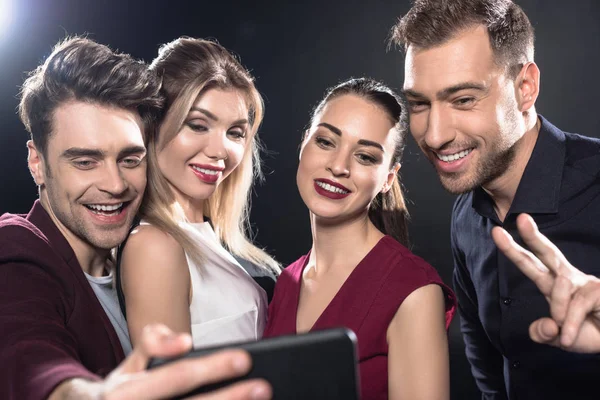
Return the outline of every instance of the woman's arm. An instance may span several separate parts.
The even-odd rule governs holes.
[[[134,347],[138,341],[145,326],[152,323],[160,323],[165,325],[175,332],[191,332],[191,328],[189,307],[191,284],[188,266],[184,251],[175,239],[153,226],[143,225],[135,229],[131,234],[122,253],[121,266],[122,287],[125,297],[127,312],[127,321],[131,342]]]
[[[388,383],[390,400],[434,400],[449,400],[449,358],[448,341],[445,326],[445,314],[444,297],[441,287],[435,284],[431,284],[420,288],[411,293],[403,302],[396,313],[387,331],[387,338],[389,346],[388,357]]]

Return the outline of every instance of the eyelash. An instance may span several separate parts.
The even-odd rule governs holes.
[[[316,136],[315,141],[320,147],[332,147],[333,145],[333,143],[329,140],[321,137],[317,137]]]
[[[419,112],[423,110],[423,108],[428,106],[428,103],[424,101],[408,101],[409,111],[413,113]],[[421,109],[416,109],[419,108]]]
[[[361,163],[366,164],[373,164],[377,162],[377,160],[375,157],[365,154],[357,154],[357,157]]]
[[[375,164],[378,160],[377,158],[370,155],[368,154],[360,153],[356,155],[356,157],[361,164]],[[333,147],[334,144],[329,140],[325,138],[321,137],[317,137],[316,136],[315,141],[319,147],[324,148],[328,148]]]
[[[454,101],[454,102],[458,107],[462,107],[471,105],[475,100],[475,98],[471,97],[463,97]]]
[[[186,123],[190,129],[196,132],[205,132],[209,130],[209,128],[203,125],[198,124],[194,124],[190,122]],[[246,132],[243,130],[231,130],[226,133],[229,135],[233,135],[237,140],[242,139],[246,137]]]
[[[231,130],[227,132],[228,135],[232,135],[237,139],[243,139],[246,137],[246,133],[245,131],[235,130]]]
[[[206,126],[197,124],[194,124],[190,122],[187,123],[187,124],[190,129],[197,132],[203,132],[208,130],[208,128]]]
[[[138,166],[142,163],[142,159],[140,158],[126,158],[121,161],[125,163],[126,163],[125,167],[130,168],[134,168]],[[129,161],[131,161],[134,163],[129,163]]]
[[[74,160],[73,163],[76,168],[83,170],[89,170],[94,168],[96,164],[96,160]],[[118,162],[125,165],[122,165],[126,168],[135,168],[139,166],[142,162],[144,158],[133,158],[129,157],[123,159]]]
[[[77,168],[82,169],[89,169],[93,167],[93,165],[91,165],[95,162],[92,160],[75,160],[77,161],[73,161],[73,163]]]

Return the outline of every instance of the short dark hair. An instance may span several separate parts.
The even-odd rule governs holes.
[[[137,112],[143,120],[146,131],[152,128],[162,109],[164,100],[160,92],[160,81],[154,72],[149,71],[147,65],[125,54],[114,52],[108,47],[87,38],[71,37],[57,44],[46,61],[32,72],[23,84],[20,94],[19,115],[37,148],[42,155],[46,156],[48,137],[52,134],[54,112],[60,105],[70,101],[79,101],[117,107]]]
[[[411,45],[425,49],[441,45],[463,31],[477,25],[483,25],[487,30],[491,46],[495,56],[497,64],[511,68],[533,60],[534,40],[534,31],[529,19],[521,8],[510,0],[415,0],[413,5],[406,15],[402,17],[392,29],[390,42],[406,49]]]
[[[329,102],[344,95],[352,95],[360,97],[378,107],[386,113],[395,128],[394,149],[390,167],[400,162],[403,154],[408,128],[408,122],[407,115],[400,96],[382,82],[369,78],[352,78],[328,89],[324,97],[313,110],[311,118],[311,125],[327,104]],[[408,222],[409,216],[405,203],[400,177],[398,175],[390,190],[385,193],[379,193],[372,202],[369,211],[369,217],[372,223],[383,233],[391,236],[405,246],[409,246]]]

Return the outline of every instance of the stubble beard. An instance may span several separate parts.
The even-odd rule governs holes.
[[[467,193],[479,187],[484,186],[493,181],[505,173],[511,166],[515,158],[517,145],[516,143],[503,150],[498,150],[497,146],[489,152],[475,165],[471,166],[469,170],[461,173],[442,173],[438,170],[438,175],[441,183],[445,190],[453,194],[459,195]]]
[[[87,221],[84,213],[88,212],[83,205],[76,202],[72,202],[65,198],[62,201],[67,203],[65,207],[61,206],[61,200],[52,190],[48,190],[48,186],[53,187],[53,184],[49,181],[50,185],[46,185],[46,192],[49,205],[58,221],[72,234],[88,245],[96,249],[103,250],[109,250],[121,244],[126,238],[129,227],[132,222],[134,214],[130,210],[126,211],[129,213],[127,218],[121,226],[104,229],[94,225],[92,221]],[[128,207],[134,207],[132,203]]]

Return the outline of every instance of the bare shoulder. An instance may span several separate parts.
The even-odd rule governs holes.
[[[437,306],[443,310],[444,302],[444,294],[441,286],[436,283],[430,283],[416,289],[405,298],[400,308],[412,309],[416,310],[426,308],[438,308]]]
[[[161,269],[168,269],[177,268],[178,265],[186,264],[186,260],[184,251],[181,245],[169,234],[152,225],[140,225],[131,232],[123,250],[121,261],[124,271],[129,268],[139,265],[146,269],[150,265],[160,264]]]
[[[445,302],[443,290],[438,284],[432,283],[416,289],[406,297],[397,310],[388,328],[388,339],[399,332],[422,332],[430,331],[434,327],[438,328],[445,333]]]

